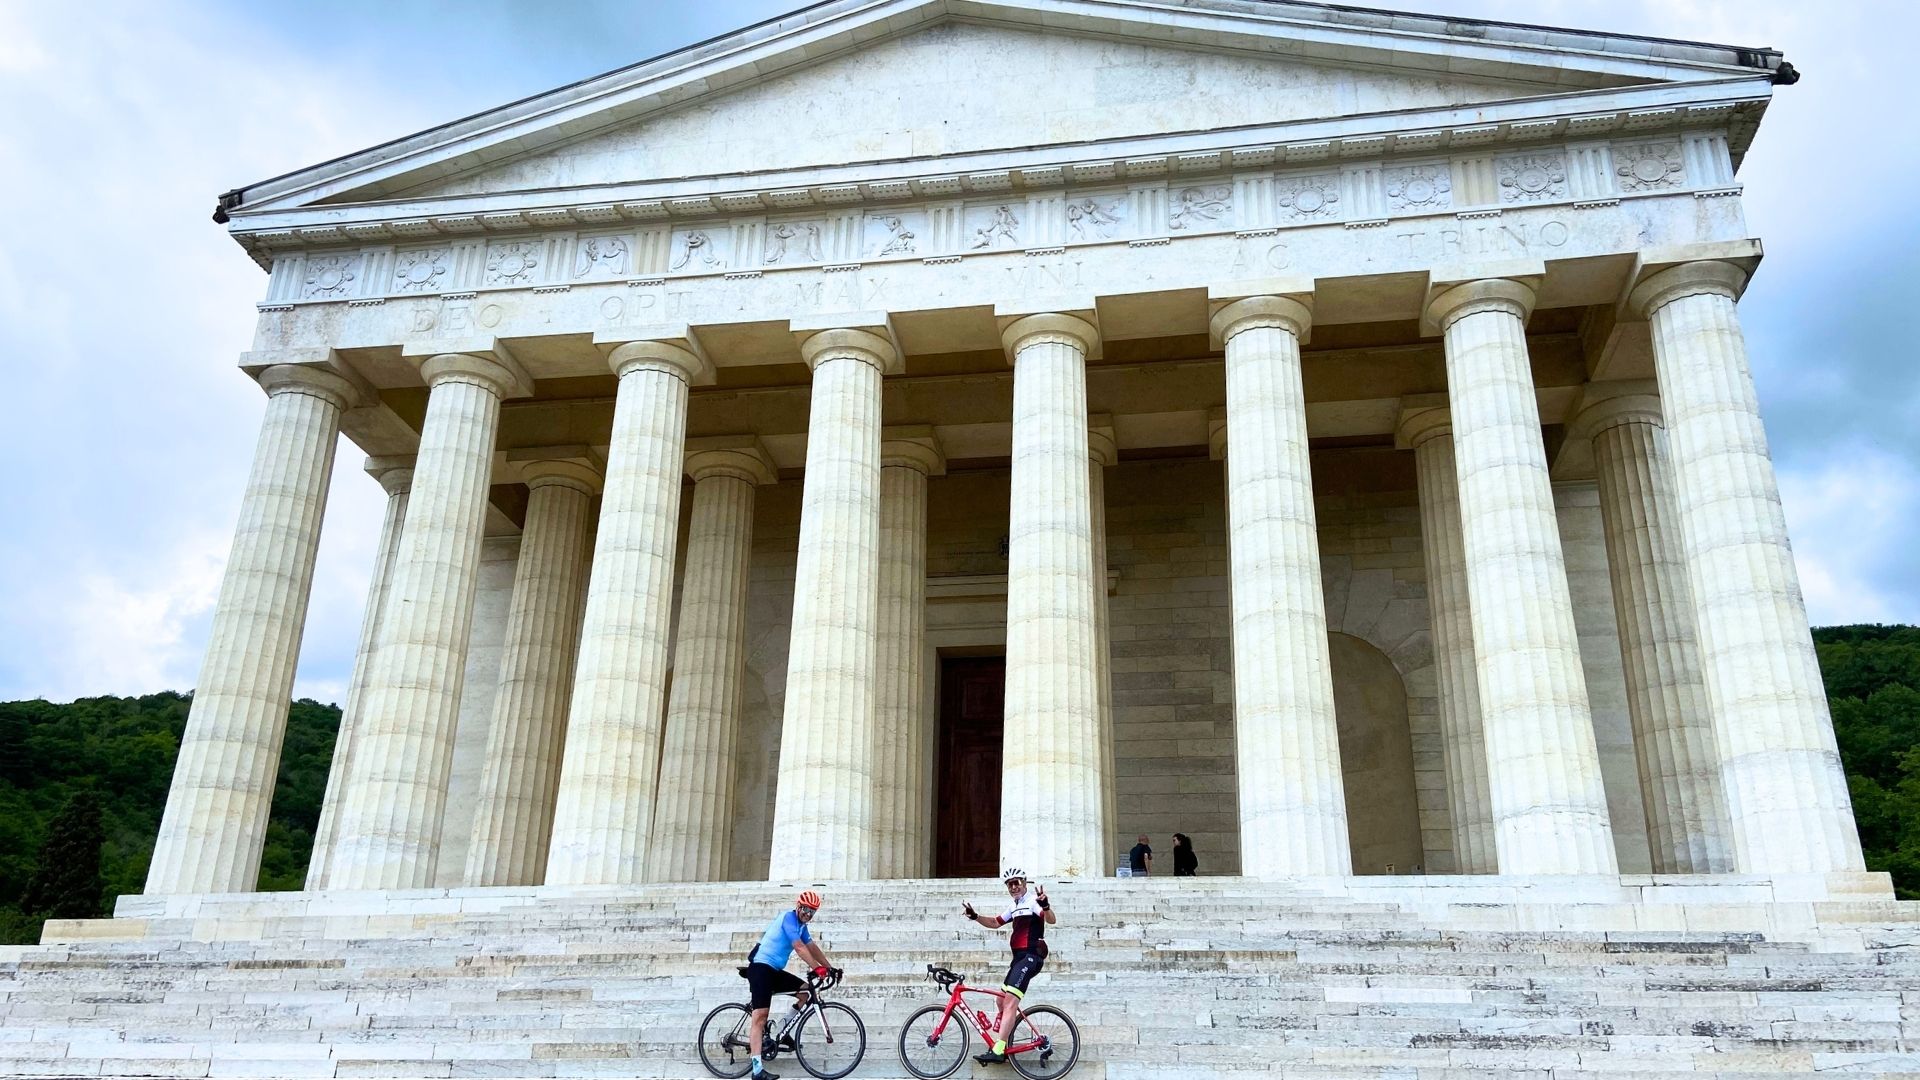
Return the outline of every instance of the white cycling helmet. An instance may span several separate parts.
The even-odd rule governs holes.
[[[1028,879],[1027,875],[1022,869],[1015,867],[1008,867],[1002,872],[1000,876],[1003,883],[1017,879],[1023,881]]]

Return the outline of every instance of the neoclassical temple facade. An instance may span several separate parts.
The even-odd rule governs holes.
[[[1774,90],[1795,76],[1775,51],[1342,9],[1286,0],[830,0],[787,17],[223,196],[217,217],[267,273],[254,344],[239,365],[267,394],[257,450],[147,888],[150,893],[246,892],[255,883],[328,489],[343,434],[389,501],[309,882],[320,889],[976,876],[1008,862],[1045,876],[1106,875],[1135,834],[1193,836],[1204,872],[1324,880],[1356,875],[1847,875],[1863,866],[1762,428],[1736,304],[1762,253],[1744,223],[1737,169]]]

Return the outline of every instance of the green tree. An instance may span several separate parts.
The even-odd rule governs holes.
[[[20,905],[28,912],[51,918],[94,918],[102,914],[103,882],[101,866],[104,832],[101,799],[91,788],[82,788],[71,795],[50,825]]]

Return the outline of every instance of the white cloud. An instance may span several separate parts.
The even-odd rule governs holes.
[[[1872,446],[1836,446],[1807,468],[1780,471],[1779,483],[1809,616],[1814,625],[1913,620],[1915,596],[1897,592],[1895,583],[1910,570],[1913,528],[1920,519],[1920,479],[1903,459]]]

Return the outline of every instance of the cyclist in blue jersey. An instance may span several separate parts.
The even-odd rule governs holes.
[[[817,979],[838,972],[830,967],[823,951],[812,939],[808,925],[823,903],[820,894],[810,889],[799,894],[794,909],[784,913],[771,924],[750,954],[745,974],[749,982],[751,1018],[749,1035],[753,1080],[778,1080],[778,1075],[765,1070],[762,1060],[762,1044],[772,995],[790,993],[797,995],[796,1009],[807,1002],[805,982],[785,969],[796,948],[811,966],[812,973]]]
[[[1010,941],[1013,958],[1002,987],[1004,993],[996,1029],[997,1039],[988,1052],[976,1055],[976,1061],[982,1064],[1005,1063],[1008,1034],[1031,979],[1040,972],[1049,951],[1044,936],[1046,926],[1058,922],[1044,888],[1037,885],[1029,889],[1024,870],[1009,867],[1001,876],[1010,896],[1010,907],[1003,915],[982,917],[969,902],[963,905],[963,917],[989,929],[1012,925]]]

